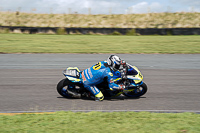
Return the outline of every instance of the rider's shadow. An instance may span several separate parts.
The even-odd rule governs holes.
[[[117,97],[105,97],[104,100],[113,101],[126,100],[137,100],[143,98],[147,98],[145,97],[129,97],[123,96],[119,96]]]
[[[119,96],[117,97],[104,97],[104,100],[107,101],[114,101],[129,100],[137,100],[143,98],[147,98],[145,97],[134,97],[136,98],[123,96]],[[69,100],[83,100],[94,101],[94,99],[90,98],[85,98],[87,97],[81,98],[70,98],[60,97],[56,97],[59,98]]]

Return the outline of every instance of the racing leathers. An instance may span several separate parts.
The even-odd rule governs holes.
[[[103,82],[106,77],[108,84],[108,88],[109,86],[110,90],[122,89],[122,86],[118,85],[119,84],[114,83],[113,76],[113,72],[115,72],[111,70],[106,61],[101,61],[89,68],[84,70],[81,75],[82,75],[83,84],[85,88],[91,92],[95,97],[95,101],[96,100],[100,101],[104,99],[104,97],[102,93],[96,86],[98,84]]]

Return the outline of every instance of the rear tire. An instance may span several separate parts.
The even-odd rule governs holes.
[[[129,92],[125,93],[123,93],[124,95],[128,97],[137,98],[143,95],[147,92],[147,86],[143,81],[143,84],[139,86],[139,88],[134,90],[134,91]]]
[[[67,88],[69,83],[68,79],[62,79],[57,85],[57,92],[62,96],[66,98],[70,98],[70,96],[67,91],[66,86]],[[65,88],[64,89],[64,87],[65,87]]]

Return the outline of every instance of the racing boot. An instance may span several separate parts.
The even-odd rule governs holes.
[[[100,97],[95,97],[95,101],[103,101],[104,97],[104,96]]]
[[[99,93],[95,95],[94,100],[97,101],[103,101],[104,97],[102,93],[101,94],[101,90]]]
[[[90,98],[94,99],[96,101],[101,101],[105,98],[104,97],[101,91],[95,86],[86,86],[86,89],[90,91],[91,93]]]

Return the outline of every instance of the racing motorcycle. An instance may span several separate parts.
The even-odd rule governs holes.
[[[106,97],[110,98],[115,97],[122,95],[126,96],[127,97],[137,98],[143,95],[147,92],[147,85],[141,80],[143,80],[143,76],[137,67],[133,66],[132,67],[139,73],[136,75],[127,75],[127,74],[124,70],[120,71],[120,73],[118,76],[114,77],[114,82],[120,85],[124,85],[125,87],[124,89],[120,90],[111,91],[108,85],[106,78],[105,78],[103,82],[95,86],[103,93],[103,94],[106,99]],[[62,79],[57,85],[57,92],[62,96],[66,98],[87,98],[94,99],[94,94],[93,96],[86,88],[84,88],[82,80],[82,74],[81,76],[82,71],[80,71],[78,67],[68,67],[63,71],[63,75],[67,78]]]

